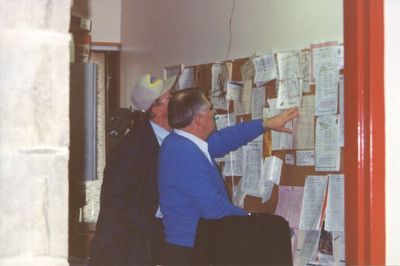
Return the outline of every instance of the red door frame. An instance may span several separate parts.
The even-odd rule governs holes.
[[[384,97],[384,0],[343,0],[344,14],[345,80],[345,149],[344,153],[345,171],[345,210],[346,242],[346,262],[350,265],[385,265],[385,162]]]

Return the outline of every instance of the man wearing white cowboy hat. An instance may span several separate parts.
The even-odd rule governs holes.
[[[157,167],[159,148],[164,138],[169,134],[170,128],[168,124],[167,108],[177,76],[164,80],[155,78],[148,73],[140,77],[134,85],[131,92],[131,99],[136,108],[146,112],[147,116],[143,121],[137,122],[114,151],[105,168],[100,200],[100,212],[91,249],[90,266],[98,266],[153,265],[160,264],[159,256],[161,246],[163,242],[163,234],[161,221],[154,217],[159,203],[157,188]]]

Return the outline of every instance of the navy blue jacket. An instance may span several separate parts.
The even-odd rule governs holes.
[[[89,265],[98,266],[105,265],[109,266],[130,265],[149,265],[157,262],[159,251],[163,236],[161,222],[154,216],[159,204],[157,185],[157,166],[159,147],[155,134],[148,120],[136,124],[110,156],[105,169],[100,200],[100,212],[91,249],[91,259]],[[153,261],[150,263],[150,256]]]

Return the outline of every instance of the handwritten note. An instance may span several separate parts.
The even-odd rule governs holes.
[[[317,74],[316,83],[315,115],[320,116],[318,115],[337,114],[338,95],[338,91],[339,73],[337,67],[335,63],[327,63],[322,65]]]
[[[227,62],[223,63],[217,63],[212,65],[211,70],[212,75],[211,88],[211,92],[210,99],[211,97],[211,102],[214,106],[214,108],[224,110],[228,109],[227,108],[226,96],[227,90],[227,84],[228,80],[231,80],[232,72],[232,62]]]
[[[316,124],[316,135],[315,158],[315,167],[316,171],[339,171],[340,167],[340,159],[339,136],[339,115],[326,115],[317,117]]]

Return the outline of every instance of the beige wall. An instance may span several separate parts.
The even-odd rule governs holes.
[[[121,0],[89,0],[90,17],[93,23],[92,26],[92,42],[114,42],[118,43],[121,42]]]
[[[145,72],[149,72],[162,77],[164,66],[181,63],[189,65],[214,62],[226,59],[229,35],[229,21],[233,0],[165,0],[161,1],[153,0],[122,0],[122,49],[121,104],[127,106],[131,104],[127,93],[137,77]],[[339,41],[343,40],[342,0],[248,0],[237,1],[232,20],[232,44],[229,59],[249,56],[255,52],[259,54],[269,51],[280,51],[307,47],[311,43],[315,43],[334,40]]]
[[[385,157],[386,167],[385,179],[386,185],[385,191],[386,197],[386,265],[400,265],[400,255],[399,251],[400,233],[398,226],[400,219],[400,194],[398,191],[400,187],[400,180],[399,176],[400,170],[400,165],[398,161],[398,151],[400,151],[400,140],[398,136],[400,129],[398,114],[400,113],[400,106],[398,102],[400,98],[400,92],[399,88],[400,80],[399,72],[400,68],[400,52],[398,48],[400,45],[400,38],[398,22],[400,15],[400,2],[397,0],[385,0],[384,4],[385,8],[385,67],[385,121],[386,143],[385,147],[386,153]]]
[[[74,0],[72,8],[71,13],[83,17],[88,18],[92,20],[92,28],[91,33],[93,42],[112,42],[117,43],[121,42],[121,0]]]

